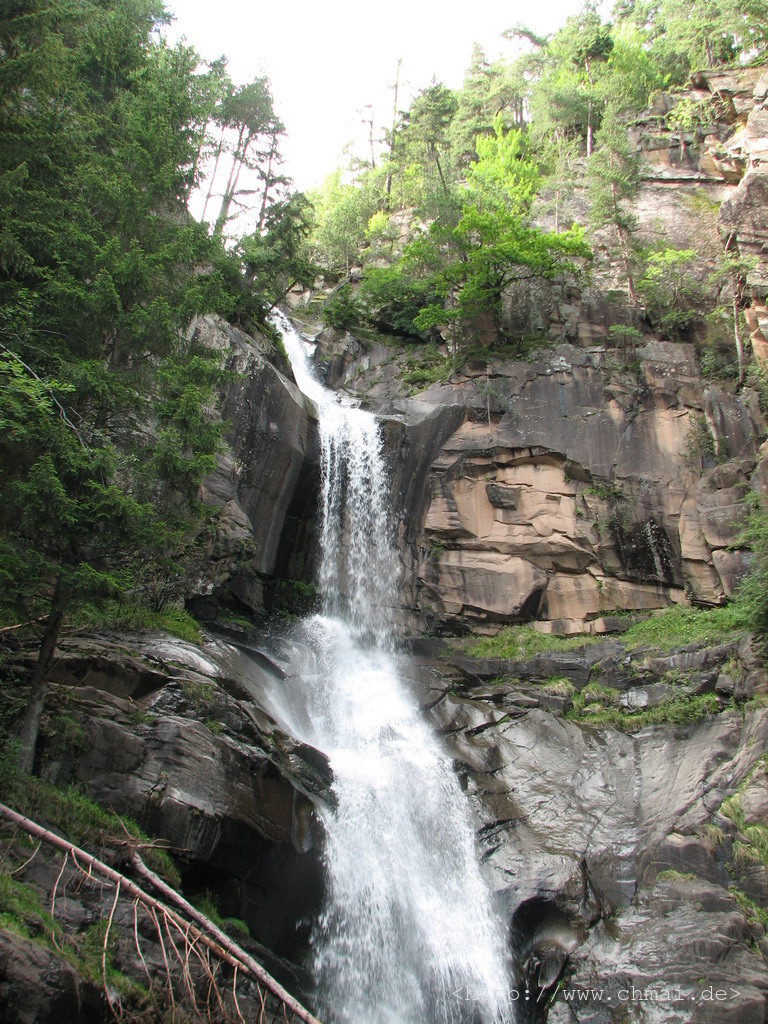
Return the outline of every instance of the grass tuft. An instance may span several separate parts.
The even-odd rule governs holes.
[[[468,656],[478,658],[496,658],[510,660],[526,660],[539,653],[578,650],[597,642],[600,638],[589,635],[582,635],[571,637],[562,637],[540,632],[527,625],[505,626],[496,636],[474,638],[465,645],[465,652]]]
[[[693,643],[716,643],[732,638],[734,633],[747,630],[750,626],[745,612],[735,604],[706,610],[675,606],[659,611],[630,627],[621,639],[631,648],[648,645],[668,649]]]

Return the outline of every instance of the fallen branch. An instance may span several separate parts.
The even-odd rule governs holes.
[[[309,1024],[319,1024],[319,1021],[306,1011],[278,982],[229,936],[187,901],[175,890],[166,883],[144,863],[138,853],[134,850],[131,856],[131,861],[137,873],[154,886],[167,899],[183,910],[185,914],[202,927],[206,932],[214,937],[219,945],[243,965],[243,969],[257,980],[301,1020]]]
[[[111,921],[118,894],[121,889],[129,896],[143,905],[156,926],[170,983],[170,972],[158,914],[194,942],[198,942],[234,969],[256,980],[263,1006],[262,987],[282,1005],[284,1017],[287,1011],[304,1024],[321,1024],[318,1020],[296,1000],[259,964],[229,936],[190,904],[146,866],[136,850],[132,850],[131,861],[136,871],[197,924],[197,929],[177,911],[146,892],[137,883],[99,859],[8,807],[0,802],[0,816],[18,827],[31,836],[65,853],[82,872],[91,875],[95,873],[115,885],[117,891],[110,920]],[[188,962],[179,958],[183,971],[188,972]],[[173,1006],[173,995],[171,990],[170,997]]]
[[[33,625],[46,621],[47,616],[41,616],[36,618],[20,623],[0,628],[0,635],[2,635]]]

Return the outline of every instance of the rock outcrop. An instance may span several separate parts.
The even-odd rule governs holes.
[[[61,644],[53,675],[39,744],[37,768],[44,779],[60,784],[76,784],[103,806],[133,818],[150,834],[161,837],[187,857],[187,884],[212,891],[220,898],[224,914],[246,920],[254,936],[279,955],[292,955],[303,940],[295,925],[321,897],[322,880],[313,807],[327,798],[330,778],[325,757],[284,735],[263,709],[266,680],[279,680],[282,667],[261,651],[250,655],[227,643],[209,639],[203,649],[159,634],[125,634],[69,640]]]
[[[537,618],[544,629],[566,632],[600,629],[606,612],[647,610],[682,601],[714,606],[731,597],[749,565],[749,552],[738,547],[745,516],[744,495],[767,485],[763,444],[768,433],[757,389],[733,387],[737,350],[732,313],[743,309],[757,362],[768,360],[765,303],[768,278],[765,154],[768,150],[765,70],[731,69],[696,75],[688,91],[657,96],[651,109],[631,126],[630,137],[643,160],[643,181],[633,205],[637,241],[646,247],[687,253],[685,273],[697,297],[679,298],[688,319],[678,341],[669,340],[654,327],[653,311],[637,311],[627,336],[626,278],[612,237],[597,233],[592,280],[518,281],[503,297],[500,331],[505,338],[523,338],[533,354],[511,360],[489,348],[483,360],[408,398],[401,397],[410,359],[382,345],[360,346],[351,336],[319,335],[319,358],[327,363],[335,381],[392,420],[387,429],[403,567],[403,602],[414,626],[440,629],[496,628],[503,622]],[[587,192],[578,181],[560,220],[588,220]],[[728,274],[723,260],[737,256],[746,270]],[[699,363],[705,349],[711,366]]]
[[[486,662],[442,650],[442,662],[423,661],[420,679],[425,698],[466,780],[466,788],[480,815],[480,841],[511,923],[511,937],[519,963],[517,982],[523,1020],[559,1022],[650,1020],[676,1022],[764,1021],[768,1002],[767,948],[759,909],[768,899],[768,878],[764,861],[750,844],[768,831],[768,786],[763,755],[768,736],[768,720],[754,695],[768,690],[768,680],[748,640],[735,639],[712,648],[691,647],[667,653],[649,648],[627,651],[618,640],[603,641],[580,651],[541,654],[526,662]],[[741,709],[706,715],[688,724],[635,727],[633,733],[589,724],[590,713],[609,705],[631,714],[722,692],[721,710],[729,698],[726,670],[744,686]],[[581,694],[580,721],[563,717]],[[416,648],[435,651],[435,641]]]
[[[412,610],[432,625],[482,625],[537,618],[559,632],[580,631],[613,610],[647,610],[682,601],[716,605],[732,593],[747,566],[748,554],[734,549],[743,521],[741,500],[752,486],[763,488],[756,471],[766,428],[755,393],[747,390],[737,397],[700,377],[691,345],[651,342],[639,351],[639,370],[615,369],[606,350],[562,345],[523,362],[491,363],[487,372],[467,373],[411,399],[390,402],[383,412],[402,421],[404,456],[394,464],[393,475],[405,564],[405,595]],[[421,453],[423,462],[413,469],[414,453]],[[435,426],[441,424],[437,452]]]
[[[197,321],[192,330],[197,341],[222,353],[229,382],[222,391],[220,409],[230,450],[219,461],[216,471],[204,480],[201,496],[216,511],[215,527],[189,574],[185,597],[196,602],[213,597],[227,602],[233,598],[251,612],[262,613],[265,606],[265,587],[275,578],[294,574],[298,579],[309,571],[304,564],[312,543],[306,535],[314,522],[319,460],[314,409],[290,379],[269,360],[272,344],[268,339],[246,334],[217,317],[207,316]]]

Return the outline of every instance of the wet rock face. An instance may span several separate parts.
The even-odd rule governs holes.
[[[260,677],[280,671],[263,658],[258,665],[229,645],[210,641],[203,650],[158,634],[75,639],[61,644],[39,752],[39,770],[49,781],[78,784],[104,806],[133,818],[149,833],[163,838],[175,849],[186,852],[188,884],[220,895],[224,915],[243,918],[257,937],[279,955],[292,956],[306,938],[296,927],[320,898],[323,886],[314,804],[326,798],[330,779],[324,756],[286,737],[255,701]],[[77,742],[61,741],[63,720]]]
[[[748,639],[737,639],[713,648],[626,652],[615,638],[578,651],[539,655],[527,662],[498,664],[454,655],[422,666],[419,684],[477,811],[481,848],[509,922],[523,1022],[624,1024],[628,1021],[681,1022],[764,1021],[768,1003],[765,931],[757,908],[768,903],[768,879],[763,861],[748,844],[768,830],[768,778],[762,756],[768,737],[766,712],[757,706],[716,714],[692,724],[649,726],[632,734],[565,719],[572,695],[597,679],[618,707],[647,708],[675,693],[714,692],[725,667],[742,680],[753,672],[754,653]],[[502,685],[490,681],[501,674],[510,680]]]
[[[106,1024],[110,1016],[103,994],[96,985],[85,981],[66,961],[29,940],[7,931],[0,931],[0,1015],[5,1024],[60,1024],[65,1021],[69,1024]]]
[[[228,425],[226,438],[231,450],[220,458],[216,471],[205,479],[200,497],[218,510],[215,531],[192,572],[187,598],[234,597],[254,612],[264,611],[265,587],[276,573],[294,571],[297,579],[304,577],[313,542],[310,525],[314,518],[319,468],[315,421],[312,408],[289,377],[290,369],[282,364],[278,370],[270,341],[259,336],[250,337],[214,315],[198,319],[192,331],[199,342],[222,353],[226,371],[233,376],[221,395],[220,414]]]
[[[408,455],[392,466],[405,568],[405,599],[422,620],[441,625],[490,624],[540,618],[562,633],[583,630],[611,610],[647,610],[687,599],[714,605],[732,594],[748,563],[747,553],[732,550],[739,538],[741,498],[762,479],[755,472],[766,427],[751,391],[735,397],[701,380],[690,345],[650,342],[640,352],[639,372],[614,371],[605,351],[562,346],[531,361],[500,364],[494,370],[491,401],[486,374],[468,375],[449,386],[432,387],[419,398],[388,403],[384,412],[405,422],[402,435],[394,439]]]

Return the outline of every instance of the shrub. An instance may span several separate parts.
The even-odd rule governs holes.
[[[346,332],[360,325],[363,319],[362,309],[351,288],[348,284],[344,284],[328,297],[322,307],[321,316],[324,325],[335,329],[341,332]]]

